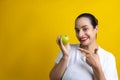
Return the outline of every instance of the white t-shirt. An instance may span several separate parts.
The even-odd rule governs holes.
[[[62,80],[93,80],[92,74],[93,76],[93,71],[91,67],[88,65],[84,59],[84,57],[79,50],[76,50],[80,47],[79,46],[78,44],[74,44],[70,45],[70,54],[69,59],[67,64],[67,68],[63,76]],[[99,46],[98,53],[100,60],[101,64],[106,80],[118,80],[118,77],[116,67],[116,63],[115,58],[112,54],[112,53],[106,51],[100,47]],[[60,59],[61,59],[63,54],[62,53],[61,51],[56,60],[56,63],[59,63]]]

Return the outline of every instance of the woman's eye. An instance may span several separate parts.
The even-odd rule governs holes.
[[[83,31],[87,31],[89,29],[87,28],[83,28]]]

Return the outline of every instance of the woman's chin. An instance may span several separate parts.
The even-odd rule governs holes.
[[[87,46],[90,45],[86,42],[81,42],[80,44],[83,46]]]

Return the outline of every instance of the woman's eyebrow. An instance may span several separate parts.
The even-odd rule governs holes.
[[[74,29],[80,29],[86,27],[88,25],[84,25],[79,28],[74,27],[76,28]]]

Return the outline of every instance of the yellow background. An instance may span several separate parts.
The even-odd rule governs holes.
[[[49,72],[53,66],[54,65],[54,61],[58,54],[59,50],[59,49],[56,43],[56,39],[59,34],[65,34],[69,35],[71,44],[78,43],[78,42],[75,36],[74,25],[74,21],[75,19],[80,13],[87,12],[94,14],[98,19],[99,21],[99,31],[97,41],[100,46],[107,50],[111,52],[115,55],[117,63],[117,67],[120,78],[120,46],[119,48],[120,42],[119,43],[120,39],[119,33],[120,27],[120,1],[118,0],[0,0],[0,80],[49,80]]]

